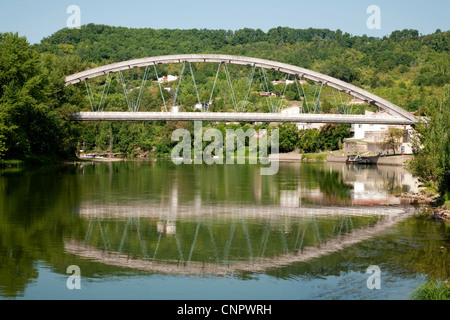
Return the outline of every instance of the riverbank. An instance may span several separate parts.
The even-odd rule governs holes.
[[[348,155],[337,155],[334,153],[315,153],[307,154],[290,153],[286,154],[279,154],[279,161],[295,161],[318,162],[326,162],[347,163]],[[367,156],[363,159],[367,159],[369,163],[368,164],[384,165],[399,166],[406,166],[413,156],[409,155],[402,156],[402,155],[396,156],[381,157],[377,156]]]
[[[409,155],[404,156],[400,155],[398,156],[389,156],[385,157],[375,156],[368,156],[364,157],[364,155],[362,158],[369,162],[367,163],[369,164],[383,165],[400,166],[406,166],[408,163],[412,158],[412,156],[407,156]],[[347,162],[347,156],[337,156],[334,155],[327,157],[327,162],[338,162],[343,163]]]
[[[433,193],[429,191],[424,190],[419,193],[409,193],[407,192],[399,194],[395,194],[394,196],[402,200],[405,200],[422,205],[423,205],[423,214],[427,216],[433,220],[439,220],[443,221],[450,222],[450,208],[445,205],[438,206],[436,203],[439,199],[439,195]]]

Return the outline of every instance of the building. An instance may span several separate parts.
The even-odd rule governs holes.
[[[299,106],[292,106],[281,110],[280,112],[282,115],[289,116],[293,116],[300,115],[301,113],[301,107]],[[299,130],[318,129],[320,130],[325,124],[326,123],[297,123],[297,126]]]
[[[293,84],[296,82],[293,80],[287,80],[285,81],[272,81],[272,85],[288,85]],[[301,84],[306,84],[306,81],[304,80],[299,80],[301,81],[297,81]]]
[[[363,100],[356,98],[352,99],[349,103],[351,105],[363,105],[368,103]]]
[[[169,75],[165,77],[158,78],[158,82],[162,84],[163,83],[169,83],[175,81],[176,81],[180,78],[177,76]]]
[[[280,111],[281,115],[290,116],[296,116],[301,114],[301,107],[299,106],[293,106],[285,108]]]
[[[259,92],[259,96],[262,97],[276,97],[276,94],[271,92]]]
[[[373,124],[352,124],[351,131],[354,135],[352,140],[358,140],[364,143],[372,144],[372,146],[366,146],[367,151],[374,151],[376,149],[381,152],[383,147],[381,146],[386,140],[386,136],[391,128],[401,129],[405,131],[405,136],[401,139],[399,148],[399,152],[403,153],[408,154],[412,153],[412,145],[410,141],[411,136],[412,132],[412,127],[409,125],[395,125]],[[374,112],[366,111],[365,115],[369,117],[377,117],[384,118],[391,117],[388,113],[384,112]],[[381,145],[377,147],[374,150],[374,145]]]

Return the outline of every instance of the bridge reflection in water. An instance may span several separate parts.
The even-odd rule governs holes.
[[[186,275],[227,275],[236,272],[262,272],[299,262],[304,262],[345,248],[378,235],[410,215],[410,208],[405,206],[329,207],[309,205],[298,207],[266,206],[208,206],[198,205],[174,206],[102,205],[85,203],[80,209],[84,229],[79,236],[66,241],[65,248],[66,252],[95,262],[154,273]]]

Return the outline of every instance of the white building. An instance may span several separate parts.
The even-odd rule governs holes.
[[[400,147],[401,151],[407,154],[412,153],[412,146],[410,142],[410,138],[412,130],[412,127],[408,125],[396,125],[374,124],[352,124],[351,130],[354,134],[353,139],[360,140],[365,142],[380,143],[386,140],[386,134],[388,133],[390,128],[396,128],[400,129],[405,130],[405,136]],[[392,117],[387,113],[382,111],[377,113],[368,111],[366,109],[365,115],[368,117],[378,117],[383,118]]]
[[[165,77],[158,78],[158,82],[162,84],[163,83],[167,83],[175,81],[176,81],[180,78],[177,76],[169,75]]]
[[[280,111],[281,114],[287,116],[296,116],[301,114],[301,107],[299,106],[291,106]],[[318,129],[320,130],[325,124],[326,123],[297,123],[297,126],[299,130]]]
[[[389,129],[389,125],[369,124],[352,124],[351,131],[354,132],[354,139],[375,142],[377,141],[387,133]],[[381,117],[385,118],[391,116],[385,112],[376,113],[368,111],[366,111],[364,116],[371,117]]]
[[[280,111],[281,115],[288,116],[295,116],[300,115],[301,111],[301,107],[299,106],[293,106],[285,108]]]
[[[363,105],[368,103],[363,100],[356,98],[352,99],[349,103],[351,105]]]
[[[295,82],[295,80],[287,80],[285,81],[272,81],[272,85],[287,85],[294,84]],[[301,81],[297,81],[301,84],[305,84],[308,83],[304,80],[299,80]]]

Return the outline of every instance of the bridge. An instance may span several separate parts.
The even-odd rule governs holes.
[[[87,90],[92,111],[76,113],[71,116],[71,121],[199,121],[232,122],[248,121],[253,122],[330,123],[371,124],[414,125],[417,121],[416,117],[405,110],[386,100],[363,89],[327,75],[293,65],[257,58],[216,54],[188,54],[151,57],[115,63],[95,68],[66,77],[66,86],[84,82]],[[178,64],[183,65],[173,104],[175,106],[184,71],[189,67],[199,104],[202,105],[202,112],[169,112],[167,103],[164,99],[163,88],[158,80],[159,88],[164,104],[164,112],[139,112],[143,93],[152,67],[158,77],[157,65]],[[306,103],[298,115],[287,115],[280,113],[280,103],[274,103],[270,97],[266,98],[270,113],[246,113],[245,109],[248,103],[249,93],[255,78],[257,68],[259,70],[260,80],[264,89],[268,88],[266,69],[286,74],[286,80],[293,79],[299,94]],[[219,65],[209,101],[201,103],[191,63],[214,63]],[[231,100],[235,113],[225,113],[209,112],[219,74],[222,69],[226,74],[231,94]],[[113,73],[118,73],[122,84],[129,112],[103,112]],[[237,102],[228,68],[229,64],[250,67],[249,85],[243,101]],[[388,115],[383,117],[352,115],[347,103],[343,101],[341,92],[376,107]],[[122,72],[137,68],[145,68],[139,94],[136,102],[130,101]],[[317,108],[322,90],[324,86],[330,87],[338,110],[340,114],[321,114]],[[89,80],[103,76],[107,76],[99,104],[96,104]],[[309,80],[314,82],[316,86],[314,97],[308,102],[303,84],[303,80]],[[286,92],[287,80],[281,92]],[[334,90],[339,94],[337,97]]]

